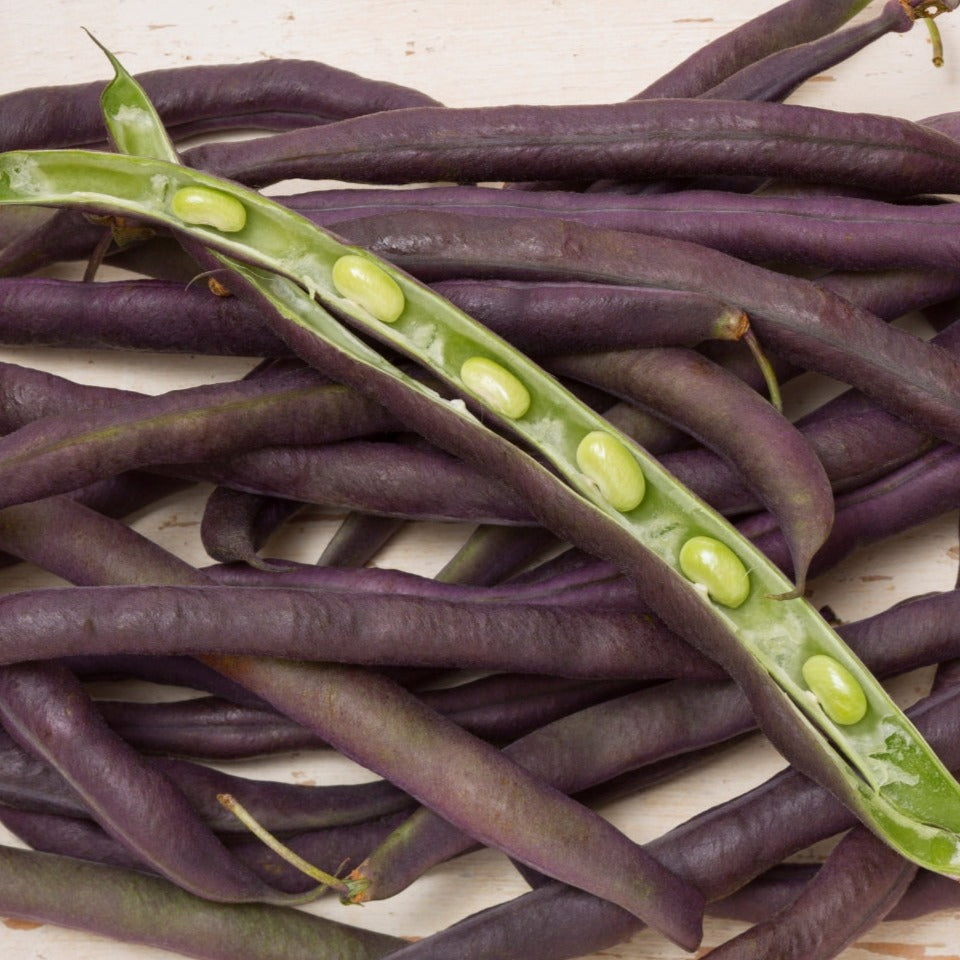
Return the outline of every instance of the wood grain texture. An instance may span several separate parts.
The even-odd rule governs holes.
[[[706,0],[685,4],[648,0],[492,0],[479,4],[452,4],[447,0],[296,0],[268,4],[132,0],[35,0],[16,9],[17,29],[0,33],[0,92],[45,84],[109,78],[105,60],[80,28],[87,27],[134,71],[190,64],[244,62],[267,57],[309,58],[421,89],[449,105],[599,102],[626,99],[706,42],[773,5],[767,0]],[[798,103],[919,118],[960,107],[960,15],[940,19],[947,52],[947,65],[936,71],[929,62],[929,42],[924,28],[884,39],[872,49],[810,83],[792,99]],[[844,620],[866,615],[911,595],[953,585],[958,559],[955,514],[861,552],[826,577],[811,584],[813,602],[828,605]],[[311,909],[390,933],[421,937],[481,908],[521,893],[526,888],[501,855],[485,850],[439,868],[396,899],[351,910],[326,902]],[[606,813],[637,840],[652,839],[693,814],[755,785],[781,767],[781,759],[757,736],[695,774],[651,790],[643,799],[612,805]],[[152,392],[237,377],[253,365],[244,359],[111,355],[95,351],[40,351],[0,348],[0,359],[38,366],[78,380]],[[146,960],[170,954],[11,919],[0,924],[0,957],[58,960]],[[959,958],[958,915],[943,913],[920,921],[883,925],[843,953],[843,960]],[[204,490],[158,504],[139,518],[136,527],[190,561],[208,562],[197,540]],[[423,524],[398,536],[378,563],[433,574],[467,532],[454,526]],[[232,770],[294,782],[336,782],[363,776],[351,764],[325,753],[300,753],[270,760],[230,765]],[[333,530],[333,519],[311,511],[286,528],[269,546],[272,553],[313,561]],[[685,955],[653,933],[644,933],[629,943],[595,956],[628,960],[673,960]],[[31,568],[2,571],[0,590],[16,590],[57,581]],[[787,395],[796,410],[829,392],[833,385],[810,377]],[[737,924],[710,920],[701,954],[743,928]],[[927,676],[902,678],[895,690],[904,702],[920,695]]]

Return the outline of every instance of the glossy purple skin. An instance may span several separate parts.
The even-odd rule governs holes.
[[[283,123],[285,115],[295,126],[311,120],[321,123],[366,113],[417,106],[438,106],[438,100],[400,85],[362,77],[354,73],[314,61],[286,59],[269,59],[245,64],[204,65],[149,71],[137,76],[170,132],[177,137],[179,128],[190,136],[206,130],[247,129],[267,122],[271,128]],[[106,140],[100,98],[105,82],[95,82],[27,89],[0,96],[0,111],[5,115],[4,136],[0,141],[0,150],[98,145]]]
[[[646,615],[632,610],[592,610],[549,604],[490,602],[468,603],[418,597],[265,587],[103,586],[22,591],[0,598],[0,616],[5,624],[3,662],[12,663],[27,657],[44,660],[66,653],[172,653],[253,655],[380,665],[444,666],[552,674],[591,679],[640,679],[677,676],[716,676],[717,668]],[[258,614],[267,603],[272,611],[268,623]]]
[[[831,960],[884,918],[901,899],[917,872],[917,868],[859,824],[849,831],[830,854],[816,875],[789,906],[766,922],[757,924],[711,951],[718,960],[758,960],[770,956],[773,949],[784,960]]]
[[[901,0],[888,0],[876,16],[869,20],[804,42],[800,41],[743,67],[735,73],[699,95],[704,98],[718,99],[782,101],[808,79],[849,58],[870,44],[889,33],[904,33],[911,29],[916,19],[907,12]],[[913,6],[922,6],[922,0],[914,0]]]
[[[637,98],[671,98],[700,96],[723,80],[778,50],[808,42],[838,29],[864,5],[858,0],[787,0],[700,48],[638,94]]]
[[[0,342],[21,344],[130,349],[259,357],[288,356],[291,349],[266,327],[257,312],[237,297],[215,297],[199,284],[188,286],[171,281],[145,280],[90,283],[34,277],[0,278]],[[663,290],[646,290],[588,284],[539,285],[461,280],[437,284],[437,290],[524,351],[538,353],[701,342],[710,337],[737,338],[745,328],[742,316],[710,297]]]
[[[624,179],[632,182],[649,177],[687,177],[751,172],[753,176],[858,187],[899,196],[933,192],[955,192],[960,178],[960,144],[924,126],[880,115],[848,114],[785,103],[696,100],[646,100],[587,106],[518,106],[445,109],[421,108],[376,114],[239,143],[206,144],[183,152],[186,164],[255,187],[290,178],[331,179],[380,184],[455,181]]]

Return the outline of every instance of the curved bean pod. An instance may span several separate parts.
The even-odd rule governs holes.
[[[692,351],[663,348],[651,350],[554,357],[546,364],[553,372],[589,382],[655,413],[694,436],[734,468],[778,520],[791,553],[798,592],[802,592],[809,562],[828,536],[833,520],[833,498],[828,476],[807,439],[772,406],[734,376]]]
[[[203,131],[248,128],[268,120],[272,127],[281,119],[297,124],[330,121],[369,112],[421,106],[440,106],[433,98],[401,85],[365,78],[348,71],[314,61],[287,59],[270,59],[245,64],[197,66],[149,71],[138,76],[169,128],[193,135]],[[104,133],[100,99],[104,83],[87,83],[28,89],[0,96],[0,109],[7,119],[0,149],[24,147],[61,147],[103,143]]]
[[[329,179],[386,184],[439,181],[588,180],[600,177],[635,181],[648,177],[685,177],[750,172],[754,176],[819,183],[840,183],[899,196],[930,192],[955,193],[960,179],[960,145],[927,127],[893,118],[866,114],[850,115],[819,108],[776,103],[699,100],[646,100],[607,105],[420,108],[365,116],[245,142],[206,144],[183,152],[184,163],[222,177],[257,187],[289,178]]]
[[[940,445],[905,465],[860,488],[838,495],[834,525],[826,541],[811,563],[811,575],[818,575],[837,563],[856,548],[894,534],[954,509],[958,506],[958,477],[960,473],[960,458],[954,446]],[[789,569],[789,552],[778,531],[774,529],[770,518],[758,513],[737,524],[771,559]]]
[[[862,827],[856,826],[842,839],[815,876],[788,907],[765,922],[757,924],[711,951],[716,960],[758,960],[769,955],[773,946],[784,960],[831,960],[884,918],[900,900],[916,874],[917,866],[905,860]]]
[[[225,563],[242,562],[256,566],[264,565],[257,552],[275,529],[302,509],[303,505],[295,501],[248,493],[221,486],[210,492],[201,521],[201,541],[208,554],[214,559]]]
[[[750,20],[701,48],[636,95],[636,99],[698,97],[720,82],[760,59],[782,49],[815,39],[839,28],[865,6],[864,0],[842,0],[838,3],[830,0],[786,0],[767,12]]]
[[[0,910],[8,915],[90,931],[127,942],[152,945],[208,960],[374,960],[394,950],[404,941],[319,918],[290,908],[257,904],[221,904],[194,896],[170,882],[135,871],[2,846],[0,850]]]
[[[52,664],[10,664],[0,671],[0,716],[6,729],[17,741],[55,767],[91,806],[99,822],[128,849],[185,889],[210,899],[231,902],[290,902],[287,896],[268,885],[239,864],[200,821],[182,795],[126,745],[110,733],[74,677]],[[175,836],[159,835],[137,815],[149,808],[179,825]],[[73,748],[80,742],[88,749],[78,752]]]
[[[845,60],[866,46],[889,33],[904,33],[910,30],[918,17],[917,7],[923,8],[923,0],[914,0],[909,5],[896,0],[888,0],[875,17],[862,23],[775,51],[736,72],[699,95],[703,98],[716,99],[782,101],[806,80]]]

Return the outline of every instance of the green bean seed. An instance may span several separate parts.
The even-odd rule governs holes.
[[[396,323],[405,307],[405,297],[398,283],[372,260],[358,255],[349,254],[341,257],[333,264],[331,280],[339,294],[361,307],[380,321],[389,324]]]
[[[531,400],[529,392],[521,381],[501,365],[484,357],[476,356],[468,359],[461,365],[460,376],[465,386],[496,412],[509,419],[516,420],[523,416],[529,408]]]
[[[733,551],[719,540],[706,536],[694,536],[685,542],[679,553],[679,567],[688,579],[705,587],[709,596],[717,603],[732,608],[740,606],[747,598],[750,588],[749,575],[743,563]]]
[[[605,500],[618,511],[627,512],[638,506],[644,497],[646,485],[644,474],[636,458],[618,438],[611,434],[599,430],[589,432],[579,443],[576,453],[576,461],[579,468],[588,478],[594,482]]]
[[[189,186],[177,190],[171,201],[171,212],[186,224],[211,226],[225,233],[233,233],[242,230],[246,222],[247,212],[242,203],[236,198],[220,191],[201,186]]]
[[[814,694],[825,713],[838,725],[852,725],[861,720],[867,712],[867,701],[863,689],[854,676],[840,663],[832,657],[822,654],[817,654],[807,659],[800,670],[810,690]]]

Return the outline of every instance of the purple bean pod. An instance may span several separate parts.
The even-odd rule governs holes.
[[[326,191],[283,198],[285,204],[321,225],[344,233],[350,220],[389,215],[398,223],[410,211],[504,218],[559,218],[591,227],[649,234],[698,243],[753,262],[780,262],[852,270],[911,268],[942,269],[957,263],[956,206],[952,203],[900,204],[873,199],[823,194],[734,193],[717,190],[693,189],[655,195],[588,194],[553,191],[523,192],[467,186],[459,187],[428,187],[402,191],[381,189]],[[469,314],[471,305],[462,305]]]
[[[182,888],[210,899],[231,902],[282,902],[287,896],[266,884],[237,862],[199,819],[181,793],[110,732],[74,677],[52,664],[22,663],[7,665],[0,673],[0,718],[12,738],[51,764],[85,800],[103,828],[132,852]],[[156,829],[164,821],[171,825],[169,829]]]
[[[248,837],[246,828],[216,800],[217,793],[231,793],[269,830],[282,834],[342,825],[380,817],[412,808],[414,802],[385,781],[369,781],[361,784],[309,786],[243,778],[181,759],[154,756],[147,758],[147,763],[174,783],[209,827],[222,835],[235,834]],[[41,813],[61,814],[77,819],[90,819],[90,813],[80,794],[48,763],[5,738],[2,744],[3,803]],[[107,709],[111,703],[97,705],[108,722],[120,711]]]
[[[211,463],[172,463],[166,468],[176,475],[196,477],[249,492],[281,498],[410,519],[530,524],[530,513],[508,487],[434,448],[391,441],[354,440],[342,443],[331,442],[309,446],[265,446]]]
[[[254,494],[219,485],[212,491],[206,502],[201,522],[201,542],[211,558],[224,563],[241,562],[256,566],[264,566],[265,562],[259,556],[258,551],[276,529],[302,509],[304,505],[294,500]]]
[[[445,600],[452,603],[491,602],[560,606],[572,605],[600,610],[646,611],[637,589],[624,580],[613,565],[588,558],[567,569],[552,563],[537,577],[514,577],[505,583],[491,586],[450,580],[440,580],[390,568],[340,569],[284,561],[285,569],[260,571],[236,565],[213,565],[203,569],[212,582],[225,585],[289,587],[362,593],[404,595]]]
[[[257,311],[237,297],[215,297],[202,285],[148,279],[94,283],[36,277],[8,277],[0,279],[0,343],[126,349],[263,357],[289,355],[290,348],[266,328]],[[693,344],[712,337],[731,339],[742,335],[746,318],[711,297],[664,290],[648,290],[583,283],[543,284],[458,280],[437,284],[437,290],[523,350],[535,353],[659,345]]]
[[[535,730],[504,748],[504,753],[562,791],[573,794],[639,768],[731,738],[751,728],[754,721],[748,704],[733,684],[720,680],[664,683],[589,707]],[[367,884],[365,899],[383,899],[398,894],[432,866],[472,848],[475,840],[425,808],[420,808],[394,831],[351,875]]]
[[[5,847],[0,849],[0,909],[5,915],[85,930],[126,942],[149,945],[205,960],[374,960],[403,944],[399,939],[326,920],[295,909],[261,904],[224,904],[198,898],[157,876],[68,858]]]
[[[434,579],[442,582],[491,586],[508,579],[558,545],[557,538],[539,525],[521,528],[492,525],[478,525],[457,551],[437,573]]]
[[[4,506],[71,490],[125,470],[188,458],[199,459],[263,445],[271,435],[278,442],[319,442],[388,429],[397,422],[383,407],[344,388],[321,381],[312,371],[293,372],[277,381],[245,381],[184,389],[153,397],[140,397],[112,407],[84,409],[29,423],[0,440],[10,456],[6,464],[20,480],[11,482]]]
[[[329,746],[318,737],[269,708],[239,705],[213,697],[200,697],[184,701],[150,704],[104,701],[97,705],[110,727],[131,744],[144,751],[203,760],[238,759]],[[579,681],[523,675],[498,674],[452,687],[418,692],[420,699],[478,737],[498,743],[511,740],[557,718],[636,686],[632,681]],[[269,826],[267,817],[258,817]]]
[[[366,567],[406,524],[403,519],[388,517],[353,511],[343,519],[318,558],[317,565],[347,568]]]
[[[65,653],[155,653],[225,654],[281,657],[294,660],[329,660],[355,664],[445,667],[556,674],[583,679],[643,679],[716,676],[719,668],[647,615],[634,609],[586,610],[576,606],[501,602],[464,603],[418,597],[265,587],[215,586],[118,586],[35,589],[0,597],[0,618],[4,625],[0,662],[15,663],[27,657],[49,660]],[[258,614],[268,603],[272,612],[267,623]]]
[[[659,930],[689,950],[700,940],[699,917],[703,906],[654,861],[645,865],[646,855],[632,842],[621,846],[602,819],[583,816],[586,809],[531,778],[536,787],[532,805],[526,802],[522,785],[529,776],[495,749],[479,753],[455,725],[437,724],[437,715],[424,709],[418,719],[414,702],[404,706],[400,738],[416,742],[429,735],[432,750],[424,754],[422,768],[412,775],[406,760],[396,760],[396,736],[384,734],[394,726],[382,722],[397,701],[396,689],[365,673],[359,682],[382,706],[376,718],[357,708],[353,668],[308,665],[307,673],[324,679],[324,701],[303,702],[297,718],[307,726],[335,726],[331,738],[342,752],[387,775],[392,781],[428,806],[453,812],[444,814],[484,843],[496,846],[536,870],[577,886],[583,886],[631,911],[656,917]],[[304,666],[275,662],[268,681],[261,670],[253,677],[240,661],[228,658],[233,676],[243,678],[260,696],[285,702],[285,712],[293,714],[287,692],[290,685],[302,690]],[[479,808],[474,797],[455,799],[481,763],[486,776],[497,776],[498,791],[483,804],[494,808],[500,836],[491,836],[478,818]],[[603,866],[599,875],[589,862],[595,854]],[[560,824],[575,823],[577,840]],[[570,808],[570,817],[560,811]]]
[[[256,188],[289,178],[328,179],[385,184],[457,181],[627,179],[737,174],[818,183],[839,183],[898,196],[955,192],[960,178],[960,145],[928,127],[896,118],[867,114],[846,114],[821,108],[762,102],[654,99],[615,104],[460,108],[416,108],[365,116],[248,141],[212,143],[185,150],[183,160],[188,165]]]
[[[865,6],[863,0],[787,0],[763,14],[750,20],[700,48],[678,65],[636,95],[636,99],[698,97],[728,77],[776,51],[814,40],[838,29]]]
[[[716,99],[782,101],[797,89],[803,82],[845,60],[887,34],[909,32],[919,15],[915,8],[924,6],[923,0],[905,3],[900,0],[888,0],[876,16],[862,23],[771,53],[759,60],[744,67],[699,95],[703,98]]]
[[[509,745],[506,751],[564,790],[581,791],[593,783],[607,782],[625,771],[730,739],[754,727],[755,720],[742,693],[729,681],[677,681],[627,695],[568,716]],[[960,592],[953,591],[917,599],[840,628],[843,638],[880,677],[901,674],[918,666],[920,661],[938,663],[957,645],[956,614]],[[420,809],[355,871],[371,881],[367,894],[372,898],[394,895],[434,865],[467,849],[472,842],[430,811]],[[887,862],[903,862],[899,855],[887,855]]]
[[[169,130],[176,136],[180,127],[191,136],[205,130],[244,129],[268,117],[299,115],[322,123],[362,114],[418,106],[440,106],[434,98],[397,84],[369,79],[348,71],[313,61],[285,59],[269,59],[245,64],[203,65],[156,70],[137,75]],[[100,98],[105,83],[95,82],[32,88],[0,96],[0,110],[5,116],[4,138],[0,142],[0,150],[101,144],[106,141]]]
[[[859,824],[846,834],[815,876],[790,906],[765,922],[757,924],[711,951],[714,960],[758,960],[769,957],[772,948],[785,960],[831,960],[884,918],[902,897],[917,872],[917,867],[907,861]]]
[[[939,445],[906,465],[864,486],[837,496],[835,521],[827,540],[811,561],[809,574],[816,576],[831,568],[857,548],[895,534],[957,508],[960,503],[960,454],[952,445]],[[754,514],[738,523],[739,529],[753,540],[771,559],[785,570],[790,570],[789,551],[771,519],[764,514]]]

